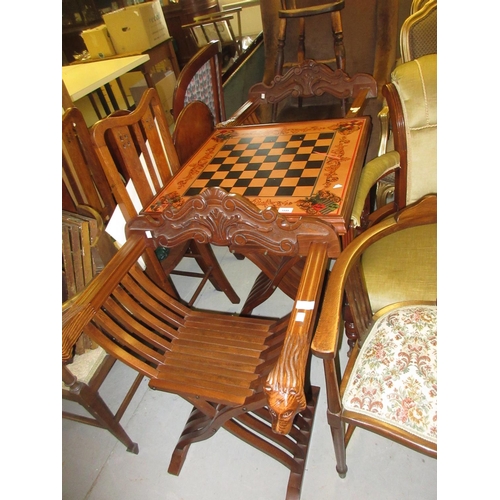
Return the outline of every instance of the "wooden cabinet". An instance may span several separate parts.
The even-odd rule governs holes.
[[[163,10],[169,32],[174,39],[176,46],[178,63],[181,67],[186,64],[198,49],[194,41],[190,38],[189,31],[182,29],[182,26],[193,22],[194,17],[221,11],[217,0],[179,0],[175,2],[164,0]]]

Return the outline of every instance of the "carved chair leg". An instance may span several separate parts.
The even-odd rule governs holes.
[[[243,414],[226,422],[224,428],[246,442],[275,459],[290,469],[290,473],[286,496],[286,500],[299,500],[314,419],[319,393],[319,388],[314,386],[311,389],[311,399],[307,403],[306,409],[297,414],[292,431],[287,435],[276,434],[272,431],[270,414],[266,408],[261,408],[252,412]]]

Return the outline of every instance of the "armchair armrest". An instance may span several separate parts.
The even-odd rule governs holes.
[[[321,243],[312,243],[302,275],[293,309],[290,316],[284,344],[280,355],[276,364],[269,374],[264,387],[272,420],[273,431],[279,434],[286,434],[290,432],[295,415],[306,408],[306,396],[304,390],[304,384],[312,333],[318,311],[323,282],[328,261],[327,246]]]
[[[361,216],[366,200],[371,188],[375,185],[378,180],[389,172],[399,168],[400,164],[400,158],[399,153],[395,151],[391,151],[381,156],[375,158],[366,164],[363,168],[361,175],[351,216],[351,225],[358,228],[361,224]]]
[[[62,359],[64,363],[71,359],[73,346],[83,330],[106,300],[113,290],[127,273],[130,268],[144,252],[149,242],[143,234],[132,234],[99,275],[94,278],[84,290],[71,301],[63,306],[62,343]]]

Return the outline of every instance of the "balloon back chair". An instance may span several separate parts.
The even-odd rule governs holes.
[[[394,215],[390,216],[364,232],[348,245],[334,265],[327,284],[321,314],[312,344],[313,354],[323,359],[326,380],[328,408],[327,415],[333,438],[338,473],[342,478],[347,474],[346,448],[355,426],[367,429],[432,457],[437,455],[437,195],[428,195]],[[348,297],[354,320],[360,335],[350,355],[342,378],[337,371],[338,351],[343,332],[342,309],[345,292]]]
[[[173,97],[173,108],[172,112],[174,121],[176,121],[182,109],[190,102],[196,100],[202,101],[209,107],[216,124],[226,120],[226,116],[224,98],[222,87],[222,57],[220,45],[218,41],[212,41],[198,51],[183,68],[177,79]]]

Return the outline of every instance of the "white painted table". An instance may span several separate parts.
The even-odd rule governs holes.
[[[62,67],[62,79],[72,100],[75,101],[85,96],[150,60],[148,54],[139,55],[109,59],[105,60],[71,65]]]

